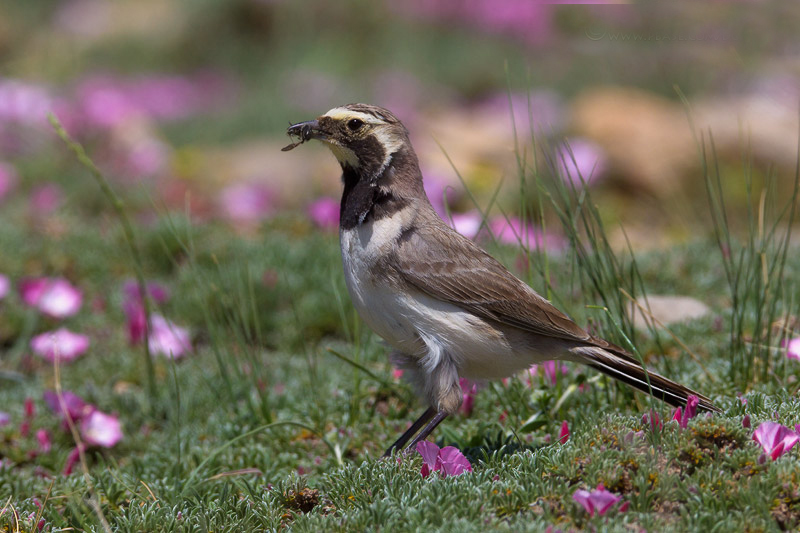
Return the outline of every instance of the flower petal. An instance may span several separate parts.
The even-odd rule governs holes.
[[[472,472],[472,468],[471,465],[465,456],[456,448],[452,446],[448,446],[440,449],[438,456],[441,466],[441,472],[443,476],[457,476],[465,472]]]
[[[73,360],[85,353],[89,346],[89,337],[85,335],[74,333],[65,328],[61,328],[51,332],[43,333],[34,337],[31,341],[31,348],[36,354],[52,363],[57,358],[61,361],[68,362]]]
[[[118,418],[101,412],[96,409],[81,422],[81,433],[87,444],[102,447],[111,448],[122,439],[122,435],[121,424]]]
[[[431,468],[434,468],[439,452],[439,447],[434,443],[427,441],[421,441],[416,444],[416,449],[422,457],[425,464]]]

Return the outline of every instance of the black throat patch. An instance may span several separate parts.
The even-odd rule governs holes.
[[[387,166],[380,171],[380,166],[383,162],[383,157],[378,164],[377,170],[380,174],[365,174],[363,164],[356,169],[348,165],[343,165],[343,175],[344,187],[340,209],[340,225],[342,229],[348,230],[366,222],[378,220],[391,216],[399,210],[408,205],[408,199],[399,197],[390,191],[394,190],[392,186],[397,170],[395,166],[405,160],[400,153],[395,153]]]

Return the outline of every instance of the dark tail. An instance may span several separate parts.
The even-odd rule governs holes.
[[[722,412],[707,397],[673,381],[653,372],[645,370],[635,359],[622,349],[598,339],[599,346],[584,346],[570,350],[576,356],[576,360],[612,377],[671,405],[677,407],[685,406],[689,395],[698,396],[700,408],[712,412]]]

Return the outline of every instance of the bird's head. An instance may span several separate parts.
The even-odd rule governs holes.
[[[352,170],[363,176],[376,177],[387,167],[396,153],[402,150],[411,150],[408,138],[408,132],[404,126],[389,110],[376,106],[364,104],[350,104],[334,108],[315,120],[294,124],[287,129],[287,134],[300,140],[283,149],[288,150],[308,140],[315,139],[322,141],[329,147],[343,168]]]

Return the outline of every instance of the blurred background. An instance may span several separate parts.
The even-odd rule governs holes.
[[[51,212],[90,218],[111,208],[54,134],[45,116],[52,110],[72,136],[79,140],[144,222],[165,210],[188,211],[195,220],[221,220],[246,233],[270,219],[298,213],[322,227],[335,227],[340,169],[325,148],[313,144],[282,154],[287,124],[313,118],[344,102],[367,102],[390,108],[410,129],[433,202],[463,233],[475,232],[476,207],[489,207],[511,227],[520,214],[519,177],[533,175],[534,161],[546,172],[573,183],[588,182],[616,244],[621,244],[620,222],[637,248],[701,238],[711,233],[697,136],[712,132],[723,181],[735,207],[747,208],[746,174],[758,185],[771,176],[778,191],[791,189],[797,157],[800,98],[800,5],[791,1],[640,2],[614,5],[559,5],[520,0],[295,1],[281,0],[32,0],[0,2],[0,207],[23,221]],[[474,197],[466,195],[458,171]],[[59,232],[57,219],[47,230]]]

